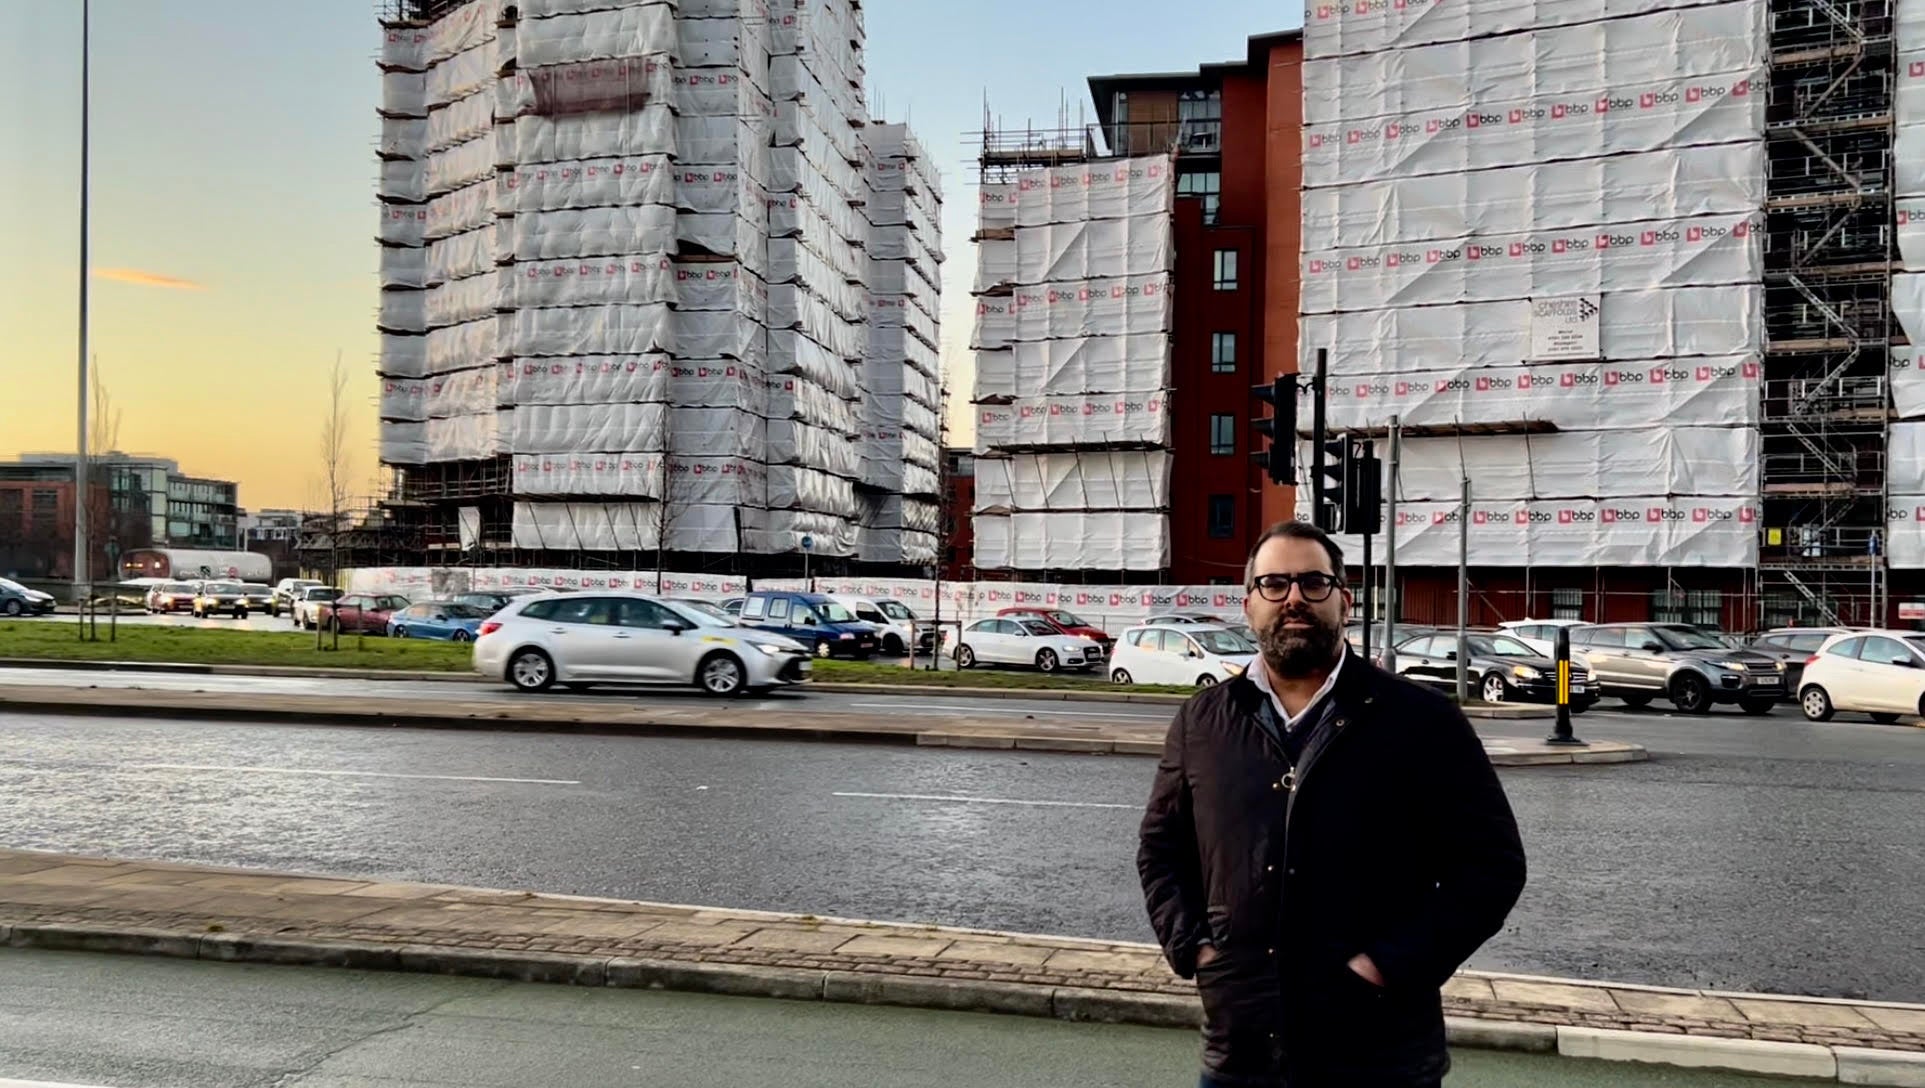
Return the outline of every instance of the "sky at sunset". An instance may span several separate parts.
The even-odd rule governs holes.
[[[120,449],[175,458],[189,473],[239,480],[245,507],[319,505],[320,435],[336,353],[349,374],[352,476],[364,496],[376,492],[374,377],[377,249],[373,240],[378,35],[373,0],[93,0],[92,345],[121,420]],[[1054,123],[1059,100],[1084,103],[1088,74],[1178,69],[1243,57],[1245,38],[1300,22],[1295,6],[1247,0],[1209,0],[1181,7],[1145,0],[1047,6],[1016,0],[872,0],[866,6],[870,93],[892,120],[908,119],[944,170],[946,199],[945,362],[965,364],[975,201],[964,133],[981,128],[984,93],[1005,124]],[[0,364],[7,404],[0,416],[0,455],[74,448],[81,0],[0,0],[0,90],[10,107],[0,111],[0,268]]]

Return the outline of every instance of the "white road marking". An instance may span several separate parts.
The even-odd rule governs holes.
[[[1141,809],[1141,805],[1106,803],[1011,799],[962,796],[895,794],[885,793],[845,792],[837,791],[832,796],[844,798],[913,801],[923,802],[1080,808],[1132,810]]]
[[[1174,712],[1173,707],[1171,714],[1111,712],[1073,711],[971,705],[954,709],[940,708],[941,713],[948,715],[991,713],[1029,716],[1036,715],[1059,716],[1082,718],[1110,718],[1134,720],[1152,720],[1167,723]],[[925,708],[896,703],[853,702],[846,705],[853,708],[913,711]]]
[[[194,771],[202,772],[357,777],[392,779],[570,786],[582,785],[582,781],[498,777],[413,774],[319,769],[283,768],[249,766],[155,764],[128,764],[124,768],[138,770]],[[6,1088],[5,1082],[0,1082],[0,1088]]]
[[[6,1079],[0,1079],[0,1088],[103,1088],[103,1086],[89,1086],[65,1084],[59,1084],[48,1082],[34,1082]]]

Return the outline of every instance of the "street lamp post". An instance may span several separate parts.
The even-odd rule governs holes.
[[[74,596],[84,615],[90,597],[88,401],[89,387],[89,284],[90,242],[89,218],[90,202],[90,0],[83,0],[80,184],[78,309],[77,454],[75,463]]]

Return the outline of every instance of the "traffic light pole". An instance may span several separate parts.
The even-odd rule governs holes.
[[[1313,396],[1313,421],[1312,524],[1322,528],[1328,528],[1325,508],[1324,447],[1326,436],[1326,406],[1327,348],[1317,350],[1317,372],[1312,380]]]
[[[1392,416],[1389,427],[1389,467],[1386,481],[1388,486],[1386,523],[1387,527],[1385,582],[1383,596],[1385,612],[1383,658],[1385,668],[1395,673],[1395,627],[1397,612],[1396,573],[1396,554],[1398,487],[1401,451],[1400,416]]]

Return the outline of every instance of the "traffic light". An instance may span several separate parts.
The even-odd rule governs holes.
[[[1278,376],[1272,383],[1253,386],[1252,393],[1259,401],[1269,404],[1273,410],[1270,416],[1259,416],[1252,421],[1255,432],[1268,441],[1267,447],[1257,449],[1252,454],[1271,482],[1282,485],[1294,484],[1294,455],[1296,438],[1297,390],[1295,375]]]
[[[1340,533],[1348,531],[1346,516],[1351,483],[1355,477],[1355,470],[1350,463],[1352,447],[1347,437],[1320,440],[1315,451],[1316,460],[1313,493],[1315,506],[1314,524],[1327,532]]]
[[[1373,442],[1365,438],[1339,437],[1322,441],[1318,450],[1316,472],[1321,483],[1320,500],[1315,523],[1329,533],[1370,534],[1382,531],[1381,492],[1382,463],[1375,453]]]

